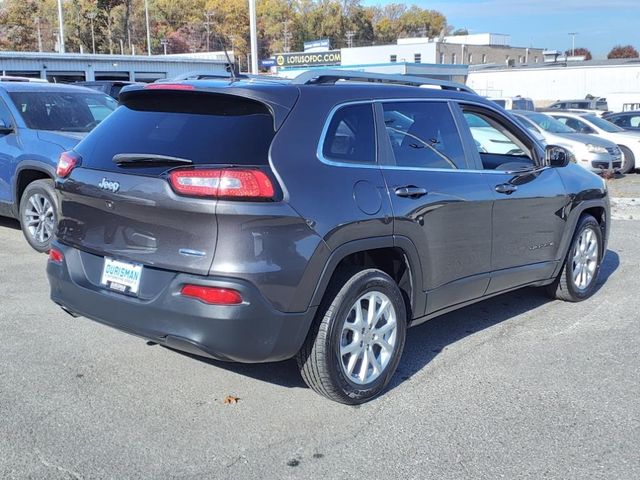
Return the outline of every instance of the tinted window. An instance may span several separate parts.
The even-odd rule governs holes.
[[[540,113],[532,113],[527,115],[527,118],[537,124],[541,128],[546,131],[552,133],[576,133],[573,129],[561,122],[551,116]]]
[[[9,127],[13,126],[13,122],[11,113],[6,105],[3,100],[0,100],[0,120],[3,122],[4,126]]]
[[[556,117],[560,122],[565,124],[568,127],[578,132],[583,133],[594,133],[593,129],[584,122],[574,118],[568,117]]]
[[[344,162],[375,164],[375,133],[372,104],[360,104],[342,107],[333,115],[326,134],[323,146],[323,155],[326,159]]]
[[[398,103],[383,103],[385,125],[392,147],[397,165],[407,167],[453,169],[467,167],[460,136],[450,109],[446,103],[430,102],[398,102]]]
[[[29,129],[77,132],[89,132],[111,112],[117,107],[117,103],[111,98],[103,94],[67,92],[10,92],[10,96]]]
[[[606,120],[601,118],[594,115],[587,115],[583,117],[597,127],[607,132],[612,133],[625,131],[623,129]]]

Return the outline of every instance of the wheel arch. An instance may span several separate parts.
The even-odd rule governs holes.
[[[567,219],[567,227],[562,237],[559,250],[561,256],[553,276],[554,278],[558,275],[564,264],[564,260],[568,253],[579,219],[585,214],[591,215],[596,219],[600,226],[603,237],[603,256],[606,253],[610,223],[609,207],[607,202],[602,199],[592,200],[583,202],[572,210]]]
[[[319,305],[333,278],[344,268],[358,266],[365,268],[378,268],[386,273],[397,282],[403,294],[410,320],[424,314],[425,300],[421,287],[422,283],[422,271],[416,247],[408,238],[396,236],[384,236],[351,241],[333,250],[329,257],[321,274],[311,301],[311,306]]]
[[[49,179],[53,180],[55,177],[55,170],[51,167],[35,161],[23,161],[19,166],[14,177],[13,188],[14,196],[13,213],[17,218],[19,214],[19,207],[22,195],[27,186],[35,180],[45,179]]]

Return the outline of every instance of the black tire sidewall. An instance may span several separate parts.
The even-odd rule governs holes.
[[[329,343],[327,346],[329,369],[332,381],[344,395],[349,403],[362,403],[371,399],[383,391],[391,379],[396,370],[403,351],[406,334],[406,309],[400,289],[388,275],[381,271],[369,270],[353,282],[347,282],[334,301],[334,309],[331,316],[331,324],[328,331],[327,339]],[[368,385],[359,385],[349,380],[345,375],[340,364],[339,347],[343,325],[350,310],[360,296],[370,291],[378,291],[385,294],[391,301],[396,311],[397,327],[397,339],[393,357],[389,362],[384,373]],[[335,305],[336,299],[340,305]]]
[[[618,146],[622,152],[624,157],[622,165],[619,171],[624,174],[628,173],[634,170],[635,166],[635,159],[632,151],[628,147],[621,145]]]
[[[31,235],[23,221],[24,217],[24,213],[27,206],[28,200],[31,196],[37,193],[47,197],[54,209],[54,230],[59,217],[59,211],[57,199],[53,185],[53,181],[48,179],[42,179],[31,182],[25,189],[20,200],[19,215],[19,219],[24,237],[33,249],[39,252],[44,253],[49,251],[51,239],[43,243],[37,241],[31,237]]]
[[[572,241],[566,262],[565,272],[566,284],[570,294],[578,300],[582,300],[591,296],[594,292],[596,287],[603,256],[603,251],[602,232],[598,223],[592,216],[584,216],[580,222]],[[577,242],[581,235],[587,228],[593,230],[596,236],[598,243],[598,258],[592,281],[586,289],[581,290],[576,287],[573,278],[573,256]]]

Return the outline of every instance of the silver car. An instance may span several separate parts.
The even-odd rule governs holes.
[[[574,155],[576,163],[585,168],[597,173],[607,170],[619,171],[622,165],[622,153],[618,146],[613,142],[587,134],[579,133],[549,115],[537,112],[521,111],[513,114],[530,130],[542,136],[546,143],[564,147]]]

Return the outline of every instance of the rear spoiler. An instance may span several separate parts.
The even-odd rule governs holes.
[[[267,107],[274,120],[274,128],[276,132],[281,126],[298,99],[299,93],[298,89],[292,86],[286,85],[253,84],[249,87],[246,83],[225,83],[215,87],[208,81],[206,85],[200,85],[196,82],[154,83],[146,85],[130,85],[122,89],[119,95],[119,102],[123,105],[127,106],[147,96],[170,97],[185,95],[222,95],[257,102]]]

